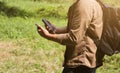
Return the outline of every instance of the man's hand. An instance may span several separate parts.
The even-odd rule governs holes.
[[[49,34],[49,32],[45,29],[39,25],[37,25],[37,30],[40,35],[45,38],[47,38]]]
[[[61,45],[62,43],[62,41],[61,41],[63,38],[62,37],[66,36],[66,34],[52,34],[48,32],[49,31],[39,25],[36,24],[38,33],[39,33],[39,35],[49,40],[60,43]],[[67,37],[64,38],[65,39]]]

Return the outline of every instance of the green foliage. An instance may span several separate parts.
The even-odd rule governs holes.
[[[0,26],[2,29],[0,29],[1,35],[0,33],[1,36],[0,37],[3,38],[8,38],[12,39],[23,38],[31,36],[31,33],[35,31],[35,27],[34,24],[29,24],[29,21],[28,21],[25,23],[24,24],[25,21],[26,20],[18,17],[14,18],[9,18],[5,17],[5,19],[2,15],[1,17],[2,19],[0,21],[1,21],[1,25]],[[29,27],[33,27],[33,29],[29,30]]]
[[[57,6],[50,6],[46,7],[48,6],[42,7],[37,11],[38,16],[43,17],[55,17],[59,18],[60,17],[65,18],[66,16],[66,9],[65,11],[64,6],[61,5]]]
[[[7,17],[20,16],[22,17],[31,16],[31,14],[24,11],[25,10],[20,10],[19,8],[15,7],[10,7],[5,4],[7,3],[1,2],[0,3],[0,14],[5,15],[9,16]]]
[[[65,3],[58,3],[60,4],[52,3],[50,4],[44,1],[43,2],[39,1],[41,2],[28,1],[30,0],[26,1],[25,0],[23,5],[22,1],[18,1],[10,0],[12,1],[3,0],[5,1],[0,1],[0,14],[9,16],[10,17],[15,17],[17,16],[25,18],[26,17],[53,17],[62,18],[66,18],[67,16],[67,11],[69,6],[71,2],[68,2],[67,6]],[[13,1],[15,2],[12,2]]]

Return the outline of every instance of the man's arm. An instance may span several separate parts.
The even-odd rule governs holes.
[[[66,33],[68,32],[67,27],[68,26],[64,26],[66,27],[56,28],[56,32],[57,34]]]
[[[90,6],[88,2],[86,5],[86,2],[82,2],[81,4],[77,3],[74,8],[74,12],[71,24],[69,29],[70,29],[67,33],[59,34],[51,34],[46,30],[43,28],[41,26],[39,30],[38,28],[38,33],[42,36],[50,40],[60,43],[64,45],[74,45],[78,43],[78,41],[84,40],[83,39],[83,38],[85,35],[87,29],[90,24],[92,17],[92,11]]]
[[[65,34],[52,34],[48,32],[49,31],[45,29],[39,25],[37,25],[37,30],[40,35],[45,38],[49,40],[51,40],[62,44],[62,42],[60,38],[65,39],[67,39]],[[64,37],[66,38],[63,38]]]

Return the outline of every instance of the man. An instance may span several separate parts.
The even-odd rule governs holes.
[[[103,28],[103,12],[101,7],[99,3],[95,0],[78,0],[69,8],[68,15],[68,25],[66,27],[62,28],[58,28],[54,27],[55,34],[53,34],[49,33],[49,29],[46,25],[47,29],[47,30],[40,26],[38,26],[38,33],[43,37],[50,40],[60,43],[64,45],[66,45],[66,49],[64,57],[64,62],[63,67],[64,65],[63,73],[95,73],[97,67],[101,66],[102,64],[102,59],[104,55],[97,48],[98,41],[100,40]]]

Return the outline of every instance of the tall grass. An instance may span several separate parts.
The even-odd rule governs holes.
[[[2,7],[6,7],[3,10],[1,8],[0,12],[0,73],[61,73],[62,69],[63,56],[64,54],[65,46],[62,46],[57,43],[47,40],[39,36],[36,30],[36,26],[33,24],[38,23],[41,25],[44,26],[42,22],[41,21],[42,18],[46,18],[52,22],[55,25],[59,27],[65,26],[67,23],[67,16],[66,18],[68,7],[72,4],[72,0],[71,1],[69,0],[44,0],[45,1],[39,0],[35,2],[32,0],[0,0],[1,2],[6,3]],[[103,66],[97,70],[97,73],[110,73],[114,72],[115,73],[119,73],[120,71],[120,58],[119,54],[111,57],[106,56],[105,58],[105,62]],[[12,8],[14,8],[13,11],[11,10],[11,16],[8,15],[8,10]],[[112,3],[116,3],[116,0],[113,0],[115,1],[110,0]],[[105,1],[106,3],[110,3],[109,0],[106,0]],[[22,12],[26,14],[24,14],[20,13]],[[18,9],[15,12],[14,10]]]

